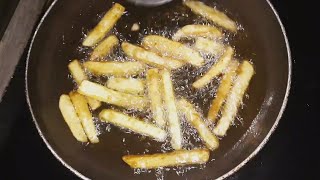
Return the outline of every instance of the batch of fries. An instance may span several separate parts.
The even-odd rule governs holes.
[[[144,120],[113,109],[103,109],[99,114],[100,120],[151,138],[156,141],[163,142],[169,139],[171,146],[174,150],[171,152],[146,155],[123,155],[123,161],[133,168],[153,169],[154,168],[207,163],[211,152],[219,147],[219,137],[224,137],[233,122],[254,72],[253,66],[248,60],[239,61],[234,58],[234,48],[223,43],[224,34],[221,29],[233,33],[237,33],[237,24],[225,14],[199,1],[184,1],[184,5],[190,8],[192,12],[212,22],[218,26],[194,24],[187,25],[178,30],[170,39],[157,35],[146,35],[139,46],[128,42],[121,42],[116,36],[109,33],[124,13],[126,8],[116,2],[96,26],[85,38],[81,45],[94,48],[90,58],[83,63],[77,60],[71,61],[68,67],[73,78],[77,85],[77,89],[60,97],[59,106],[61,112],[74,137],[81,142],[99,143],[99,139],[92,113],[104,103],[127,109],[132,109],[140,111],[151,111],[153,121]],[[206,117],[190,102],[184,98],[175,96],[175,92],[172,79],[172,70],[178,69],[188,64],[197,68],[202,67],[207,60],[201,53],[210,54],[219,58],[204,74],[199,76],[192,86],[195,90],[206,87],[211,81],[218,77],[222,77],[216,94],[211,103],[209,111]],[[198,134],[206,148],[183,150],[183,134],[181,128],[181,121],[183,117],[191,126],[197,130]],[[107,61],[103,58],[111,53],[120,44],[122,50],[128,58],[134,60],[125,62]],[[105,84],[100,84],[89,80],[88,72],[95,76],[109,77]],[[182,39],[194,39],[194,44],[189,46],[181,42]],[[143,73],[145,78],[133,78]],[[209,125],[214,125],[212,129]]]

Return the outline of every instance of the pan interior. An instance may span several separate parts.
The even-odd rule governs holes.
[[[248,91],[249,96],[244,100],[244,108],[239,112],[241,119],[236,121],[236,126],[230,129],[227,136],[221,140],[219,149],[211,153],[212,161],[203,167],[176,168],[176,171],[166,171],[163,175],[162,170],[149,173],[140,173],[129,168],[121,159],[122,155],[159,152],[160,144],[147,138],[127,133],[107,124],[99,123],[99,128],[101,132],[99,144],[85,145],[76,142],[63,119],[58,107],[59,96],[64,93],[68,93],[74,87],[67,68],[68,63],[75,58],[82,60],[86,58],[89,50],[80,47],[84,34],[94,27],[102,16],[112,5],[111,1],[88,0],[88,1],[66,0],[56,2],[38,29],[29,55],[27,77],[27,91],[30,104],[35,120],[43,136],[52,150],[66,163],[75,170],[89,178],[98,179],[155,179],[155,174],[159,177],[163,176],[169,179],[195,179],[218,178],[233,169],[243,161],[259,146],[276,122],[283,103],[288,82],[288,56],[284,37],[277,19],[266,1],[244,0],[240,1],[230,0],[205,1],[206,3],[226,11],[229,16],[241,24],[244,30],[240,31],[235,37],[230,36],[230,44],[236,47],[236,56],[251,59],[254,64],[256,72]],[[116,25],[114,33],[121,39],[134,43],[139,42],[145,33],[158,33],[167,36],[174,32],[180,27],[197,22],[201,21],[186,8],[181,5],[181,1],[175,1],[159,7],[136,7],[125,1],[117,1],[126,7],[127,12]],[[209,96],[198,97],[204,92],[197,92],[178,88],[183,85],[177,83],[175,88],[178,96],[190,97],[195,94],[195,99],[191,98],[206,115],[210,101],[205,101]],[[177,71],[174,76],[175,80],[179,82],[183,79],[188,79],[192,83],[196,77],[184,72],[194,70],[189,67],[184,70]],[[131,26],[135,23],[139,23],[141,31],[131,32]],[[213,84],[201,91],[214,91]],[[186,15],[175,20],[178,13]]]

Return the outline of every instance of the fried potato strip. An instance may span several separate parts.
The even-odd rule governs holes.
[[[128,129],[136,133],[151,137],[158,141],[162,142],[165,141],[166,137],[166,132],[160,128],[152,124],[143,121],[143,120],[135,118],[136,117],[131,117],[123,113],[112,110],[106,109],[99,114],[100,119],[101,119],[109,123],[111,123],[119,127]]]
[[[224,53],[212,67],[200,78],[193,83],[193,87],[198,89],[202,88],[208,84],[209,84],[212,79],[222,73],[227,67],[230,61],[232,60],[234,52],[233,48],[229,47],[225,50],[225,52]]]
[[[90,31],[86,38],[84,40],[82,44],[84,45],[82,46],[94,46],[102,40],[106,35],[114,26],[116,23],[124,13],[125,9],[123,6],[117,3],[115,3],[112,8],[108,11],[100,21],[95,27],[92,31]]]
[[[137,75],[141,73],[145,70],[145,65],[139,62],[96,62],[88,61],[84,63],[84,67],[89,71],[95,75],[98,76],[110,76],[125,77],[135,75]]]
[[[165,153],[161,153],[149,155],[127,155],[122,157],[123,161],[128,164],[131,168],[156,169],[154,168],[165,167],[169,167],[185,165],[198,164],[205,164],[209,159],[210,154],[208,150],[206,149],[196,149],[192,150],[178,150],[173,152]]]
[[[93,120],[93,118],[88,106],[88,104],[86,98],[82,95],[76,92],[71,92],[70,91],[69,96],[74,106],[76,112],[81,122],[83,128],[87,136],[91,143],[98,143],[99,141]]]
[[[187,120],[198,132],[202,140],[203,141],[204,141],[206,145],[210,150],[214,150],[218,148],[219,146],[219,141],[217,137],[212,133],[207,124],[206,124],[201,116],[201,114],[195,110],[194,106],[186,100],[184,99],[182,99],[178,101],[178,105],[179,109],[185,116]]]
[[[165,109],[167,117],[168,127],[171,138],[171,143],[172,147],[176,150],[181,149],[182,145],[182,137],[180,121],[178,115],[178,113],[176,105],[176,100],[172,83],[171,76],[170,72],[167,70],[162,70],[160,74],[161,74],[163,86],[163,94]]]
[[[204,60],[197,51],[194,50],[178,42],[173,41],[161,36],[155,35],[148,35],[143,39],[142,44],[143,47],[149,50],[157,53],[160,54],[165,57],[169,57],[182,61],[186,62],[198,67],[204,64]]]
[[[122,48],[123,50],[127,56],[136,60],[150,65],[156,67],[163,69],[164,68],[172,69],[176,69],[181,67],[185,64],[184,63],[174,59],[166,57],[162,57],[155,53],[144,49],[138,46],[125,42],[123,43],[122,44]]]
[[[78,141],[83,142],[87,142],[88,140],[84,130],[81,124],[81,122],[71,101],[69,96],[67,95],[61,95],[60,97],[59,104],[59,108],[62,114],[64,119],[71,131],[73,135]]]
[[[223,37],[223,36],[222,32],[215,27],[211,26],[203,25],[186,25],[180,29],[173,35],[172,39],[176,41],[178,41],[184,38],[193,38],[202,37],[210,39],[219,39]]]
[[[226,100],[226,102],[223,108],[221,118],[214,129],[214,133],[218,136],[225,136],[227,131],[232,123],[236,115],[237,115],[238,109],[241,103],[246,90],[249,85],[251,79],[254,74],[254,69],[252,65],[247,61],[244,61],[239,67],[237,74],[238,72],[238,74],[233,86]]]
[[[218,115],[220,109],[226,99],[226,98],[229,93],[232,86],[233,81],[236,75],[238,66],[240,64],[236,61],[231,61],[229,64],[228,70],[227,71],[224,75],[221,81],[215,97],[212,102],[208,113],[208,117],[207,117],[211,122],[215,122]]]
[[[84,71],[79,61],[77,60],[73,60],[73,61],[69,63],[68,67],[71,74],[73,78],[77,84],[79,86],[83,80],[87,80],[88,79],[87,76]],[[87,100],[92,110],[95,110],[101,106],[101,102],[96,100],[89,97],[86,97]]]
[[[102,59],[106,56],[111,53],[111,52],[114,48],[116,46],[119,44],[119,40],[118,39],[115,35],[111,35],[98,44],[98,46],[94,48],[94,49],[91,55],[90,60]]]
[[[150,107],[152,112],[153,118],[158,126],[160,127],[164,127],[166,124],[165,118],[164,115],[163,103],[162,101],[161,90],[162,86],[161,77],[158,69],[151,69],[147,71],[147,75],[146,76],[147,82],[148,96],[150,100],[151,107]]]
[[[100,101],[106,102],[106,103],[122,107],[134,109],[143,110],[147,108],[148,104],[148,99],[144,97],[138,96],[133,95],[121,92],[115,91],[106,87],[102,85],[85,80],[86,81],[83,81],[79,87],[78,92],[83,95],[93,98]]]
[[[203,17],[209,20],[210,20],[220,26],[230,31],[235,32],[237,31],[237,24],[232,20],[224,13],[216,9],[206,5],[202,2],[198,1],[185,1],[185,3],[184,4],[191,9],[194,13]]]

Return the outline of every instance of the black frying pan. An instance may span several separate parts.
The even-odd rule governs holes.
[[[34,121],[42,138],[55,156],[69,169],[82,178],[103,179],[155,179],[154,173],[143,173],[135,176],[133,172],[121,159],[122,155],[127,154],[127,148],[133,154],[142,153],[146,147],[155,153],[159,145],[147,139],[141,141],[141,137],[127,134],[113,126],[110,133],[105,132],[101,135],[99,144],[85,146],[77,142],[66,125],[58,108],[59,96],[63,93],[67,93],[74,87],[68,75],[67,66],[70,60],[76,58],[82,59],[86,57],[86,50],[79,50],[84,33],[93,28],[99,19],[97,14],[103,15],[112,5],[112,1],[92,0],[66,0],[62,1],[55,1],[49,9],[40,23],[35,34],[29,51],[26,75],[27,98]],[[197,168],[187,172],[182,176],[178,176],[175,171],[165,172],[165,178],[170,179],[205,179],[226,178],[244,165],[262,148],[276,127],[284,110],[287,101],[290,84],[291,68],[290,51],[283,27],[275,11],[269,1],[243,0],[218,0],[214,2],[207,0],[207,4],[215,4],[221,9],[226,9],[229,16],[241,23],[246,31],[241,31],[230,43],[237,47],[237,54],[253,60],[256,72],[248,91],[250,97],[244,101],[245,108],[238,113],[243,119],[243,124],[238,123],[238,127],[232,127],[228,132],[228,136],[222,139],[220,149],[211,153],[211,157],[216,160],[209,162],[204,169]],[[158,28],[166,27],[170,31],[176,30],[176,22],[167,19],[174,11],[184,11],[190,14],[190,18],[182,19],[178,26],[182,26],[191,23],[194,16],[187,8],[183,8],[178,0],[157,8],[136,7],[124,1],[119,1],[130,12],[130,16],[124,16],[116,26],[117,31],[121,32],[124,38],[132,42],[139,41],[140,35],[130,32],[130,25],[137,21],[141,23],[141,28],[149,27]],[[204,107],[209,105],[200,101],[196,102]],[[151,142],[151,146],[147,147],[147,142]],[[180,73],[182,77],[188,73]],[[121,142],[126,137],[126,143]],[[182,94],[185,92],[176,92]]]

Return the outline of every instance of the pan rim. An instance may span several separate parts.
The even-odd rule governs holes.
[[[254,157],[259,153],[269,140],[271,136],[275,131],[286,108],[291,87],[292,75],[292,59],[290,47],[289,42],[285,28],[282,22],[278,13],[270,1],[271,0],[265,0],[268,4],[273,12],[281,28],[282,33],[285,41],[287,51],[288,69],[288,77],[286,90],[282,105],[277,117],[276,120],[266,136],[265,136],[263,140],[253,152],[240,163],[229,171],[223,175],[217,178],[218,180],[222,180],[227,178],[235,173],[241,169],[245,165]],[[38,123],[36,120],[30,100],[29,94],[28,79],[28,70],[31,52],[33,47],[36,36],[44,21],[58,0],[54,0],[49,7],[45,12],[38,25],[32,37],[28,51],[27,55],[25,75],[25,88],[26,98],[31,115],[33,121],[40,136],[44,142],[47,147],[58,161],[64,166],[81,179],[87,180],[91,179],[81,173],[71,166],[60,157],[55,151],[46,138],[42,132]]]

